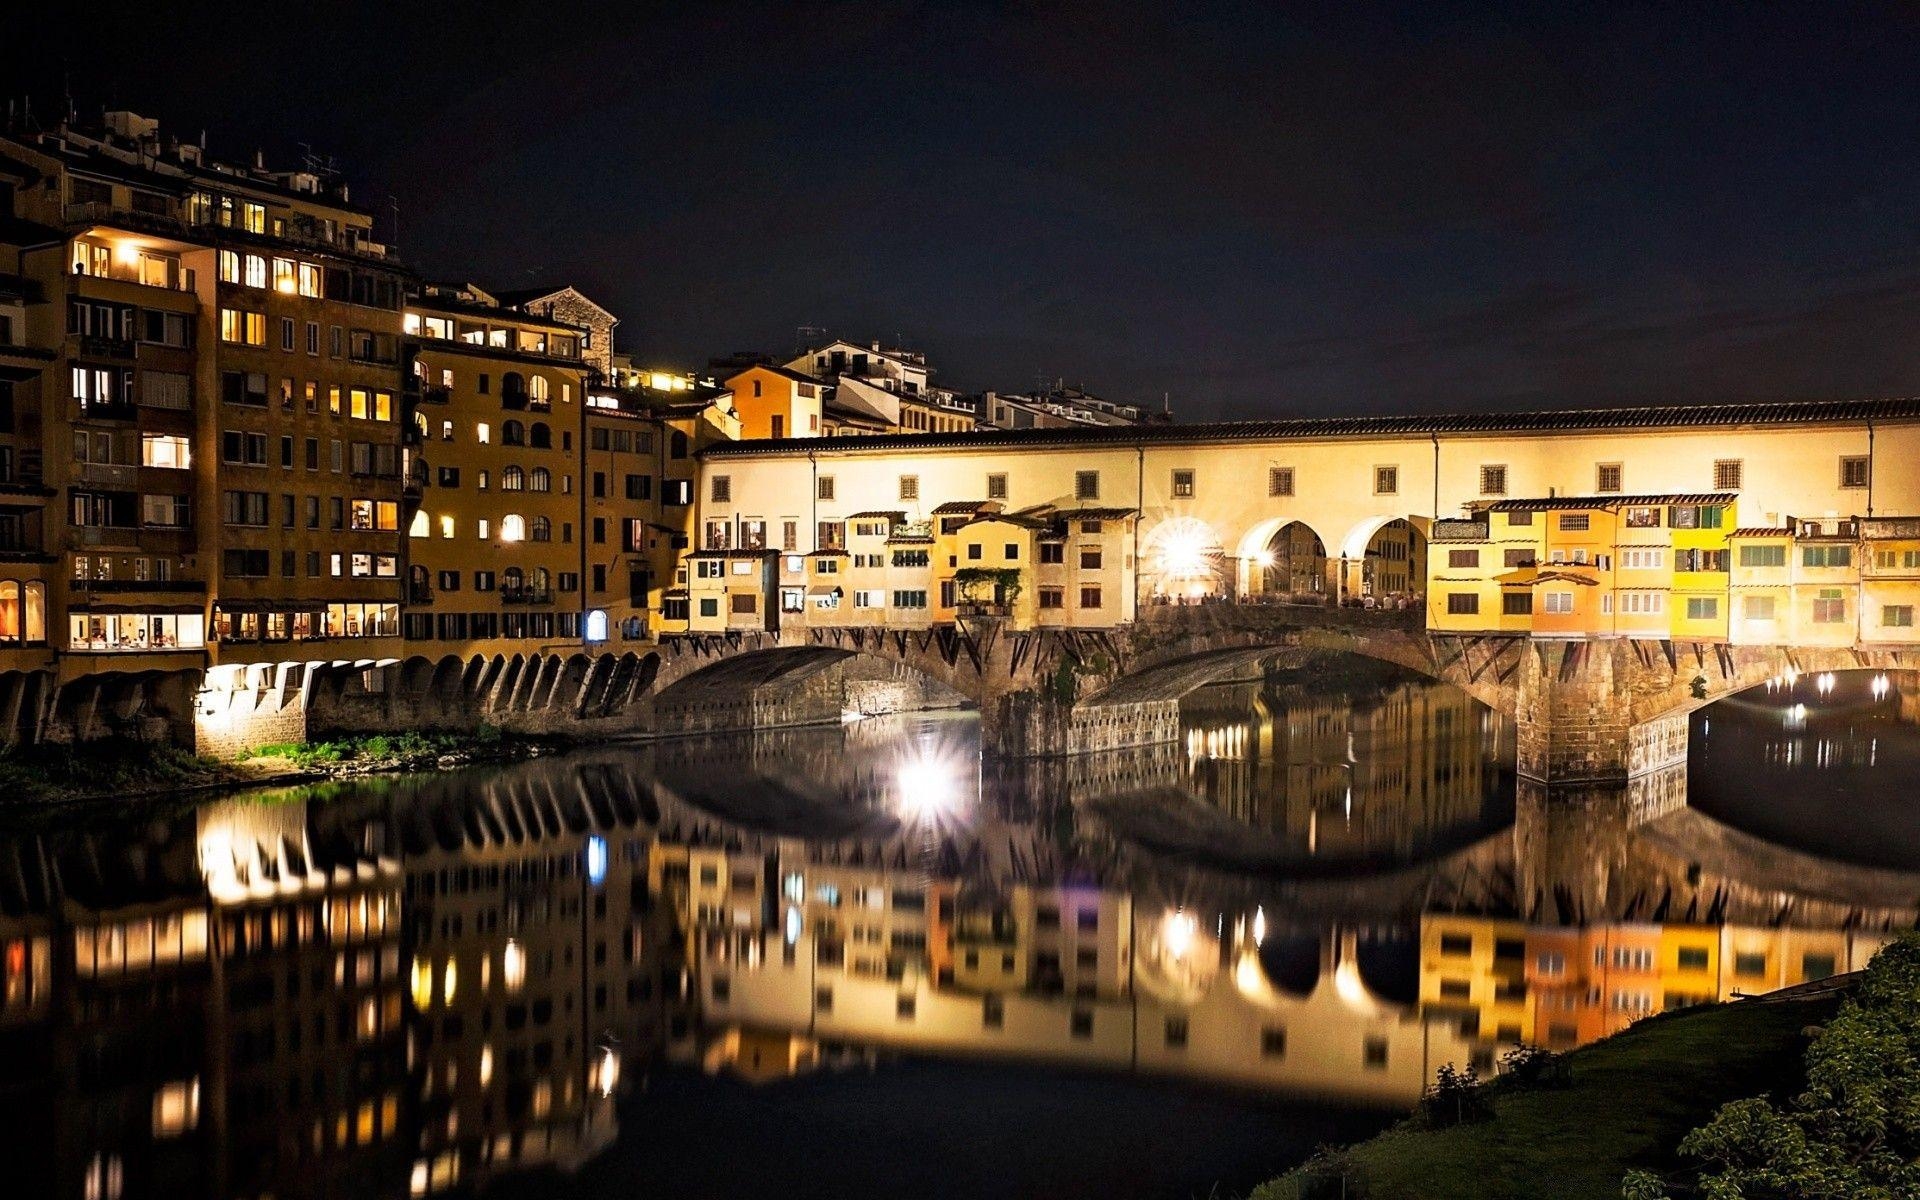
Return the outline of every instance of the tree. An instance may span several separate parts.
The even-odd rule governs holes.
[[[1680,1154],[1704,1162],[1694,1191],[1708,1200],[1899,1200],[1920,1196],[1920,934],[1908,933],[1875,956],[1852,995],[1807,1049],[1807,1088],[1783,1108],[1762,1097],[1725,1104],[1708,1124],[1693,1131],[1680,1143]],[[1633,1172],[1622,1185],[1626,1200],[1658,1200],[1668,1195],[1661,1182],[1645,1172]]]

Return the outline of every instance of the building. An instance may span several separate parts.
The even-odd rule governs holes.
[[[587,603],[581,490],[591,369],[584,359],[587,330],[509,308],[483,290],[470,285],[429,287],[408,303],[405,330],[415,342],[420,401],[412,417],[422,446],[413,465],[420,482],[418,506],[410,516],[406,639],[414,653],[513,654],[581,640]]]
[[[557,288],[536,288],[496,292],[495,297],[502,306],[539,316],[582,330],[580,358],[604,380],[613,381],[615,374],[614,331],[619,322],[616,316],[570,284]]]

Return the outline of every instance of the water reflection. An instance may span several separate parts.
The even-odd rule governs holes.
[[[129,818],[75,813],[0,837],[0,1095],[14,1176],[27,1195],[416,1196],[489,1185],[534,1167],[628,1161],[621,1129],[660,1071],[703,1069],[763,1082],[921,1053],[1208,1083],[1389,1110],[1409,1104],[1442,1061],[1488,1063],[1506,1043],[1581,1044],[1651,1012],[1853,970],[1916,915],[1920,854],[1829,854],[1818,828],[1768,829],[1763,815],[1798,802],[1737,763],[1842,777],[1870,820],[1889,764],[1914,761],[1915,689],[1840,675],[1826,691],[1813,679],[1702,712],[1693,763],[1614,789],[1553,790],[1512,781],[1510,730],[1457,692],[1396,679],[1270,677],[1209,689],[1189,701],[1183,744],[1061,761],[981,765],[972,721],[948,715],[594,750],[499,770],[179,804]],[[739,1129],[664,1151],[713,1157]],[[1830,754],[1784,749],[1806,738],[1833,742]],[[1804,732],[1781,719],[1807,704]]]

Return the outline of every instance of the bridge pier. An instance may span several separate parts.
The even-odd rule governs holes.
[[[1635,701],[1655,681],[1655,674],[1637,661],[1624,642],[1534,642],[1525,653],[1517,682],[1514,713],[1517,727],[1517,770],[1524,778],[1556,784],[1618,783],[1686,761],[1689,715],[1686,709],[1647,719],[1636,718]],[[1658,680],[1663,686],[1672,679],[1668,671]]]

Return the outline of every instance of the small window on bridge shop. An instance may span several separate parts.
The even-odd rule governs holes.
[[[1714,597],[1688,597],[1687,602],[1687,616],[1689,620],[1713,620],[1718,618],[1718,599]]]
[[[1039,544],[1038,555],[1038,561],[1042,564],[1064,564],[1065,543],[1059,542],[1043,542]]]
[[[1399,475],[1397,466],[1375,466],[1374,471],[1374,495],[1393,495],[1398,493]]]
[[[1829,624],[1845,622],[1847,615],[1844,594],[1840,589],[1822,589],[1817,598],[1813,601],[1812,618],[1815,623]]]
[[[1658,528],[1661,524],[1661,509],[1657,506],[1633,506],[1626,509],[1624,515],[1624,524],[1630,528]]]
[[[1448,593],[1447,598],[1447,612],[1451,615],[1470,615],[1477,614],[1479,610],[1479,596],[1473,593]],[[1445,948],[1447,939],[1443,938],[1443,953],[1449,953]]]
[[[1095,586],[1089,586],[1080,588],[1080,605],[1081,609],[1096,610],[1103,607],[1103,597],[1102,588]]]
[[[1508,527],[1531,527],[1534,523],[1534,513],[1530,510],[1520,510],[1506,513]]]
[[[1600,493],[1619,493],[1623,487],[1623,466],[1619,463],[1601,463],[1595,465],[1596,491]]]
[[[1295,495],[1295,473],[1293,467],[1269,467],[1268,491],[1269,497],[1289,497]]]
[[[164,614],[118,613],[114,614],[73,614],[70,618],[70,649],[115,652],[135,652],[204,647],[204,618],[199,614]]]
[[[1713,486],[1716,491],[1738,491],[1743,485],[1743,477],[1744,473],[1742,460],[1717,460],[1713,466]]]
[[[1748,621],[1771,621],[1775,619],[1776,610],[1775,603],[1776,598],[1772,596],[1749,596],[1742,599],[1744,618]]]
[[[1003,473],[989,473],[986,478],[986,491],[988,499],[999,500],[1005,500],[1008,496],[1008,476]]]
[[[1098,471],[1077,471],[1075,478],[1075,495],[1078,500],[1099,499],[1100,476]]]
[[[928,593],[924,590],[897,590],[893,592],[893,607],[907,609],[923,609],[927,608]]]
[[[1810,545],[1802,548],[1802,565],[1808,567],[1848,567],[1852,565],[1852,547],[1845,545]]]
[[[1172,472],[1171,487],[1171,495],[1175,498],[1192,498],[1195,494],[1195,472],[1190,469],[1177,469]]]
[[[1590,515],[1585,513],[1563,513],[1558,516],[1558,528],[1562,531],[1587,531],[1590,527]]]
[[[1505,495],[1507,491],[1507,467],[1503,464],[1498,465],[1484,465],[1480,467],[1480,494],[1494,496]]]
[[[1287,1041],[1287,1032],[1284,1027],[1268,1026],[1261,1029],[1260,1042],[1260,1051],[1263,1058],[1282,1058],[1286,1055]]]
[[[1480,557],[1478,549],[1451,549],[1448,553],[1448,567],[1453,568],[1477,568],[1480,564]]]
[[[1532,594],[1528,591],[1508,591],[1503,594],[1502,603],[1503,615],[1512,616],[1524,616],[1532,614]]]
[[[1532,549],[1506,549],[1503,554],[1503,562],[1506,567],[1526,567],[1535,566],[1537,559],[1537,552]]]
[[[1575,610],[1574,593],[1568,592],[1546,592],[1543,597],[1543,611],[1548,614],[1559,615],[1571,615]]]
[[[1716,505],[1700,505],[1698,506],[1674,506],[1669,513],[1670,525],[1674,528],[1690,528],[1711,529],[1722,528],[1724,519],[1724,506]]]
[[[1914,623],[1914,605],[1883,605],[1881,625],[1887,628],[1911,628]]]
[[[1041,609],[1060,609],[1064,607],[1064,589],[1057,586],[1042,586],[1038,593],[1038,604]]]

